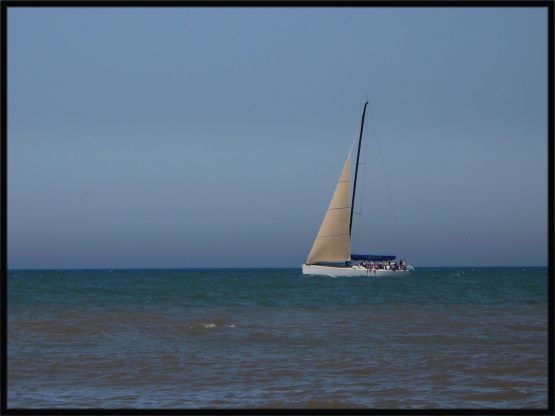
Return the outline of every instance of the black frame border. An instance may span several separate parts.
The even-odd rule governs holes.
[[[323,0],[268,0],[217,0],[211,1],[193,0],[189,1],[177,0],[114,0],[81,1],[71,0],[32,0],[26,1],[8,0],[0,2],[0,57],[1,61],[0,100],[0,118],[1,122],[0,153],[1,168],[0,189],[1,194],[0,215],[0,414],[9,415],[163,415],[283,415],[303,414],[310,415],[507,415],[552,415],[555,411],[554,382],[555,373],[554,346],[554,224],[554,129],[554,4],[553,0],[489,0],[485,1],[459,0]],[[474,409],[470,408],[432,409],[279,409],[236,408],[232,409],[203,408],[177,409],[72,408],[8,408],[7,347],[8,338],[7,327],[7,131],[7,83],[8,9],[23,7],[132,7],[136,8],[169,7],[309,7],[327,8],[356,7],[418,8],[429,7],[448,8],[452,7],[521,8],[546,8],[548,13],[548,38],[547,42],[548,72],[548,135],[547,139],[548,177],[548,359],[548,406],[544,409],[512,409],[492,408]]]

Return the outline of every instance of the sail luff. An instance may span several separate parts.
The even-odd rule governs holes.
[[[349,153],[327,211],[307,260],[308,265],[320,262],[344,262],[350,260],[350,234],[349,227],[350,209],[349,202],[351,153]]]

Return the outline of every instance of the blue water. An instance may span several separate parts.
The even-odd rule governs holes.
[[[357,407],[392,408],[545,408],[547,404],[547,268],[421,268],[408,277],[355,277],[351,278],[303,277],[299,269],[247,269],[10,271],[8,299],[8,407],[79,407],[192,408],[196,407],[343,408]]]

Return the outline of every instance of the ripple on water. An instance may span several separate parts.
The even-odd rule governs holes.
[[[339,408],[544,407],[546,402],[546,333],[545,272],[534,270],[436,269],[419,271],[412,279],[302,279],[296,270],[172,271],[83,271],[79,274],[62,272],[17,272],[17,279],[10,279],[9,350],[10,407],[109,407],[192,407]]]

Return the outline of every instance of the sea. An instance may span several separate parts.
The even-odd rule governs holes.
[[[300,268],[286,269],[10,270],[8,276],[8,408],[180,408],[339,409],[362,408],[385,409],[470,409],[547,408],[548,393],[548,330],[547,269],[530,267],[508,268],[417,268],[409,277],[303,277]]]

